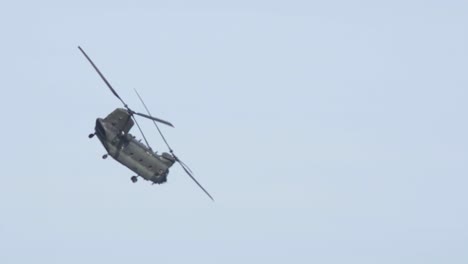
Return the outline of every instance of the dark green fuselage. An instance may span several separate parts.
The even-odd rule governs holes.
[[[159,155],[143,144],[128,132],[134,124],[130,115],[126,109],[118,108],[104,119],[100,118],[96,119],[95,133],[110,156],[120,163],[128,168],[144,179],[160,184],[166,181],[169,169],[175,162],[174,158],[168,153],[163,153]]]

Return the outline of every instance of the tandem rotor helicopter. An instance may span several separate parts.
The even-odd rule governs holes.
[[[204,188],[194,177],[190,168],[177,157],[165,138],[156,122],[164,124],[173,127],[173,125],[169,122],[152,116],[143,100],[135,89],[136,94],[146,110],[147,114],[139,113],[134,111],[124,102],[97,67],[90,58],[79,45],[78,48],[96,71],[111,91],[123,104],[125,108],[117,108],[106,117],[96,119],[95,132],[90,134],[89,139],[96,135],[108,153],[101,157],[105,160],[109,155],[117,161],[138,175],[131,177],[131,181],[135,183],[139,177],[152,182],[154,184],[161,184],[167,181],[169,170],[174,163],[179,163],[182,168],[201,189],[207,194],[210,199],[214,201],[213,197]],[[169,153],[164,152],[160,155],[153,151],[136,119],[136,115],[142,117],[152,120],[155,126],[169,150]],[[143,137],[146,145],[142,143],[129,133],[134,124],[136,124]]]

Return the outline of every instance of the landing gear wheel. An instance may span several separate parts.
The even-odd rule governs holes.
[[[132,182],[135,183],[136,183],[138,179],[137,180],[137,176],[132,176],[131,179]]]
[[[88,136],[90,139],[94,137],[96,135],[93,133],[91,134],[88,135]]]
[[[101,157],[104,159],[106,159],[108,156],[108,154],[105,154]]]

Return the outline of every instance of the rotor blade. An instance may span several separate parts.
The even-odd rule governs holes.
[[[156,122],[153,119],[153,122],[158,131],[166,145],[171,153],[173,153],[173,151],[163,134]],[[134,89],[139,99],[143,105],[146,110],[148,114],[148,115],[152,116],[148,108],[144,102],[142,98],[136,89]]]
[[[176,159],[184,170],[192,179],[205,193],[213,202],[214,200],[213,198],[204,188],[194,177],[181,162],[177,157]]]
[[[120,97],[107,80],[97,67],[85,52],[79,45],[78,47],[79,49],[90,63],[99,75],[109,88],[114,95],[126,106],[126,104]]]
[[[209,194],[199,182],[194,178],[192,170],[173,153],[173,151],[168,143],[159,127],[156,123],[157,122],[153,122],[161,136],[166,144],[172,155],[175,159],[181,166],[183,169],[192,179],[205,193],[212,201],[214,201],[213,197]],[[149,110],[141,97],[136,89],[134,89],[138,97],[149,115],[150,116],[145,116],[151,119],[151,114]],[[158,120],[154,120],[153,118],[153,121],[160,121]],[[137,114],[139,113],[134,113]],[[170,123],[169,124],[172,126]]]
[[[138,128],[143,137],[144,140],[148,148],[148,149],[152,151],[152,150],[146,138],[146,137],[141,128],[135,117],[133,115],[131,116]]]
[[[133,114],[141,116],[158,122],[165,124],[169,126],[174,127],[170,122],[157,118],[155,118],[155,117],[140,113],[132,111]]]
[[[176,156],[175,158],[180,164],[186,168],[189,172],[193,174],[193,173],[189,166],[183,162]],[[176,154],[172,153],[173,156],[175,156],[175,155]]]

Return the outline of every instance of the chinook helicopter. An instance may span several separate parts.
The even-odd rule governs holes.
[[[150,112],[139,93],[135,90],[136,94],[146,110],[147,114],[145,114],[133,111],[122,99],[82,48],[78,48],[96,71],[111,91],[123,104],[124,108],[117,108],[106,117],[96,119],[95,127],[95,131],[87,137],[92,138],[96,135],[108,153],[101,157],[105,160],[109,155],[117,161],[137,174],[131,177],[131,182],[136,183],[139,177],[156,184],[161,184],[167,181],[167,177],[169,173],[169,169],[177,162],[182,168],[191,178],[205,193],[210,199],[214,201],[213,197],[209,193],[195,178],[190,168],[177,157],[165,138],[156,122],[164,124],[173,127],[170,122],[152,116]],[[160,155],[153,151],[148,142],[135,116],[143,117],[152,120],[155,126],[169,150],[169,152],[164,152]],[[134,124],[136,124],[145,141],[146,145],[129,133]]]

